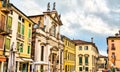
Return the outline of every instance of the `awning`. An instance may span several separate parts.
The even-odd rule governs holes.
[[[16,61],[23,62],[25,62],[21,59],[23,58],[16,57]]]
[[[34,60],[27,58],[22,58],[23,61],[32,62]]]
[[[6,61],[6,57],[4,56],[0,56],[0,61]]]
[[[38,61],[40,62],[32,62],[36,65],[48,65],[48,63],[43,61]]]

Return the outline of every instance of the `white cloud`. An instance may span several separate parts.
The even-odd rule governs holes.
[[[107,51],[101,50],[99,50],[99,54],[101,55],[108,56]]]
[[[110,11],[109,8],[108,8],[106,3],[105,0],[86,0],[82,1],[84,2],[84,7],[85,11],[94,12],[99,12],[108,13]]]
[[[39,14],[43,14],[41,13],[45,10],[43,8],[39,7],[39,4],[38,6],[34,0],[29,0],[19,1],[19,2],[16,0],[11,0],[12,3],[16,5],[15,6],[19,7],[17,8],[19,9],[25,13],[25,14],[29,15],[33,15],[36,14],[34,15]]]

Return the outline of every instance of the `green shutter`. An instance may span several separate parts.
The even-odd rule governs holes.
[[[31,36],[31,29],[29,29],[28,34],[28,38],[32,37]]]
[[[12,17],[9,16],[8,19],[7,23],[7,27],[11,29],[12,25]]]
[[[30,46],[28,46],[28,50],[27,53],[30,54]]]
[[[6,49],[10,49],[10,39],[6,38],[5,43],[5,45]]]
[[[82,57],[79,57],[79,64],[82,64]]]
[[[18,41],[17,43],[17,50],[19,50],[19,47],[20,43]]]
[[[20,31],[21,29],[21,24],[22,23],[18,22],[18,33],[22,32]]]
[[[22,25],[22,35],[24,35],[24,25]]]
[[[85,64],[88,64],[88,57],[85,57]]]
[[[20,48],[20,52],[23,52],[23,45],[21,45]]]

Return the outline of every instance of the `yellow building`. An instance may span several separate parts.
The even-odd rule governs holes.
[[[76,43],[76,72],[96,72],[97,68],[97,63],[98,53],[99,53],[97,48],[95,44],[96,43],[90,42],[89,42],[81,40],[74,40],[72,41]]]
[[[67,72],[71,72],[75,71],[75,43],[71,40],[68,38],[64,36],[63,35],[64,47],[64,71]]]
[[[111,36],[107,37],[107,45],[108,47],[107,46],[108,50],[108,59],[109,67],[114,67],[120,69],[120,35],[116,34],[115,36]]]
[[[8,71],[11,70],[11,65],[12,65],[13,69],[12,70],[16,70],[16,72],[30,72],[30,62],[32,61],[31,56],[31,46],[32,32],[32,28],[33,22],[22,12],[12,4],[11,5],[10,9],[11,8],[9,15],[8,13],[7,25],[7,29],[11,32],[10,33],[7,37],[6,35],[5,44],[5,51],[6,51],[5,55],[7,56],[8,60],[8,69],[7,69]],[[11,63],[13,62],[13,65]],[[13,53],[13,58],[12,56]]]

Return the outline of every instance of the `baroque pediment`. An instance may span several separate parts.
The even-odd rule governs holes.
[[[60,25],[62,25],[62,23],[61,18],[60,20],[61,15],[58,15],[57,11],[52,11],[50,15],[50,18],[56,23]]]

